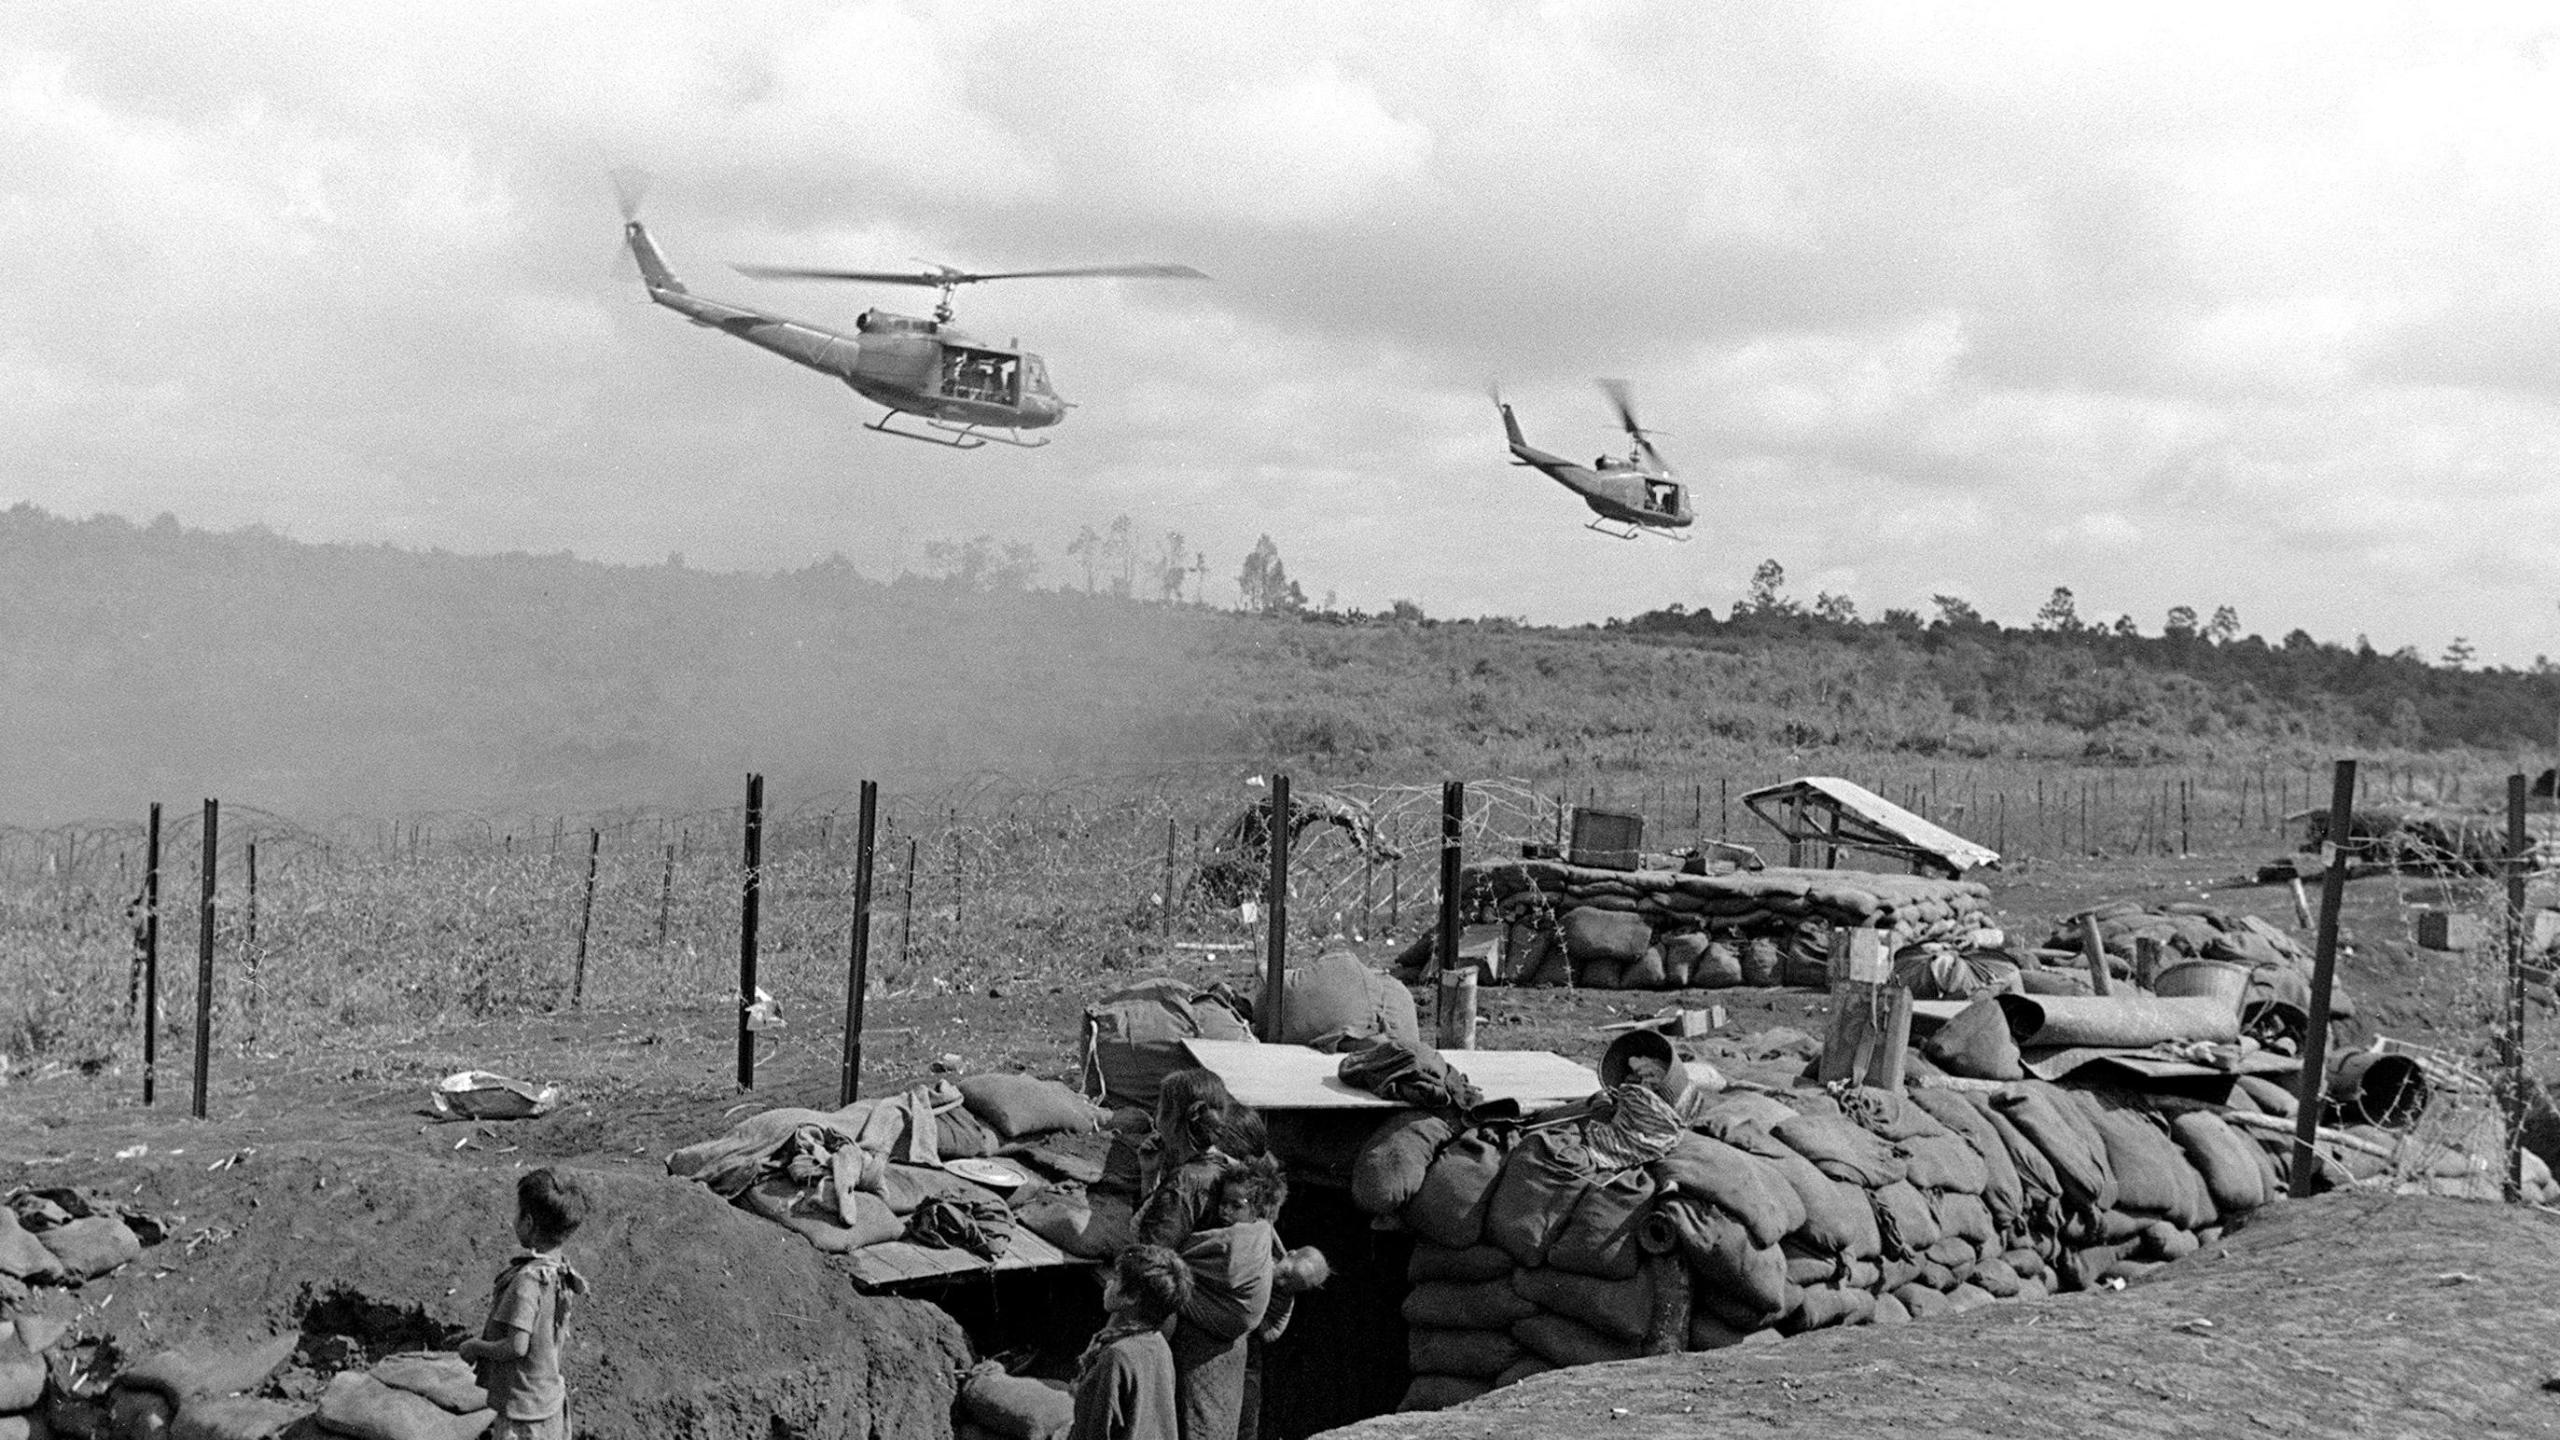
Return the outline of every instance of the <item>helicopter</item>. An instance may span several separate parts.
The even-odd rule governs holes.
[[[1495,391],[1492,396],[1504,423],[1514,464],[1538,469],[1576,494],[1596,515],[1584,528],[1629,541],[1649,532],[1684,544],[1690,537],[1675,532],[1694,523],[1685,485],[1678,481],[1635,418],[1624,380],[1603,380],[1598,383],[1609,398],[1633,446],[1624,458],[1602,454],[1588,468],[1528,445],[1510,406]]]
[[[650,299],[699,325],[724,332],[839,380],[887,411],[865,429],[960,450],[975,450],[992,441],[1027,449],[1048,445],[1047,437],[1026,438],[1022,432],[1055,426],[1072,405],[1053,390],[1043,358],[1018,347],[986,344],[953,328],[952,292],[961,286],[999,279],[1085,277],[1207,279],[1189,266],[1157,264],[1109,265],[974,274],[935,263],[915,272],[874,272],[744,265],[732,267],[751,277],[844,280],[936,288],[941,296],[929,320],[871,308],[861,313],[850,336],[765,311],[695,295],[677,279],[637,215],[636,187],[625,171],[614,176],[622,195],[624,238]],[[892,425],[899,415],[913,415],[934,434]]]

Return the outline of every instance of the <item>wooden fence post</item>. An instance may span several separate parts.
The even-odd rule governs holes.
[[[1437,973],[1435,1016],[1438,1043],[1445,1048],[1472,1048],[1476,994],[1470,981],[1452,987],[1447,978],[1458,965],[1465,802],[1463,781],[1449,780],[1443,784],[1439,868],[1439,905],[1434,967]]]
[[[2317,1172],[2313,1143],[2325,1096],[2328,1033],[2331,1021],[2339,925],[2349,864],[2349,837],[2356,786],[2357,761],[2346,759],[2336,761],[2322,889],[2322,902],[2316,934],[2310,1015],[2301,1060],[2290,1194],[2298,1198],[2306,1195]]]
[[[664,848],[661,891],[657,922],[657,946],[663,951],[669,940],[672,887],[676,862],[677,846],[673,843],[667,843]]]
[[[584,978],[586,973],[594,898],[597,880],[600,843],[600,831],[591,827],[589,849],[583,887],[573,975],[572,1008],[582,1008]]]
[[[736,1071],[740,1088],[754,1088],[754,1008],[757,997],[757,955],[761,878],[761,848],[763,817],[763,776],[752,772],[748,775],[744,809]]]
[[[199,953],[193,1086],[191,1113],[198,1120],[207,1118],[213,992],[216,915],[219,800],[209,797],[204,801],[202,847],[202,878],[199,911]]]
[[[2527,776],[2519,772],[2508,777],[2507,825],[2505,1026],[2501,1039],[2500,1068],[2505,1111],[2504,1162],[2501,1168],[2503,1197],[2510,1203],[2521,1202],[2523,1137],[2527,1116],[2530,1079],[2524,1068],[2526,995],[2524,967],[2527,938],[2526,886],[2532,851],[2526,826]]]
[[[866,779],[860,783],[853,922],[849,953],[843,1056],[840,1068],[839,1107],[851,1104],[858,1098],[862,1039],[865,1017],[876,834],[877,782]]]
[[[143,1036],[143,1105],[154,1105],[156,1086],[160,895],[160,867],[162,838],[161,805],[154,801],[149,808],[142,947],[138,980]]]
[[[1160,922],[1162,948],[1170,953],[1175,901],[1175,878],[1178,825],[1176,818],[1169,814],[1166,818]]]
[[[914,881],[919,847],[917,837],[910,835],[908,839],[905,866],[902,876],[901,917],[899,959],[901,976],[906,973],[911,949],[913,922]]]
[[[1270,821],[1267,827],[1268,872],[1265,898],[1266,920],[1265,983],[1258,1014],[1264,1042],[1278,1042],[1284,1034],[1286,996],[1288,871],[1292,836],[1289,774],[1275,771],[1268,777]]]

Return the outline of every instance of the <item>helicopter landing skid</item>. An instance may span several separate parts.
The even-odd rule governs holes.
[[[973,436],[964,431],[949,439],[893,427],[890,423],[896,415],[906,412],[890,411],[878,420],[865,423],[864,427],[882,434],[951,449],[967,451],[982,448],[988,441],[988,437]],[[952,427],[938,425],[928,420],[935,428],[948,430]]]
[[[958,448],[973,449],[991,442],[1027,449],[1042,448],[1050,443],[1047,438],[1024,440],[1017,431],[1001,434],[972,425],[954,425],[927,416],[925,424],[960,438],[953,442]]]
[[[1691,537],[1652,527],[1627,524],[1622,528],[1612,527],[1606,520],[1594,520],[1587,523],[1585,528],[1610,537],[1623,540],[1635,540],[1649,533],[1657,534],[1663,539],[1677,543],[1688,543]]]

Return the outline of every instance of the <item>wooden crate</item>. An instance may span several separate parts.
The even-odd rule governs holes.
[[[1569,862],[1586,867],[1631,871],[1640,868],[1645,819],[1639,814],[1578,807],[1573,812]]]

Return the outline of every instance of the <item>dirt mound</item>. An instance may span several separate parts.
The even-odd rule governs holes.
[[[731,1208],[700,1186],[630,1169],[579,1168],[598,1201],[596,1215],[570,1243],[571,1259],[594,1284],[568,1359],[577,1427],[583,1436],[917,1440],[948,1435],[956,1369],[966,1363],[967,1342],[947,1314],[925,1303],[860,1297],[842,1268],[783,1230]],[[388,1149],[264,1145],[219,1171],[202,1157],[31,1168],[12,1178],[37,1184],[92,1183],[169,1222],[170,1237],[137,1263],[82,1290],[84,1333],[106,1333],[126,1357],[193,1340],[224,1348],[293,1328],[306,1337],[282,1380],[288,1393],[316,1392],[323,1374],[404,1348],[453,1343],[484,1317],[491,1280],[512,1250],[513,1172],[434,1161]]]
[[[2547,1213],[2452,1200],[2341,1195],[2272,1207],[2246,1230],[2128,1290],[1993,1306],[1903,1326],[1826,1330],[1784,1342],[1549,1372],[1450,1411],[1377,1418],[1327,1433],[1336,1440],[1545,1437],[1604,1428],[1613,1440],[1733,1433],[1880,1434],[1914,1437],[2164,1435],[2560,1435],[2560,1396],[2538,1389],[2559,1360],[2547,1338],[2548,1297],[2560,1277],[2560,1226]]]

